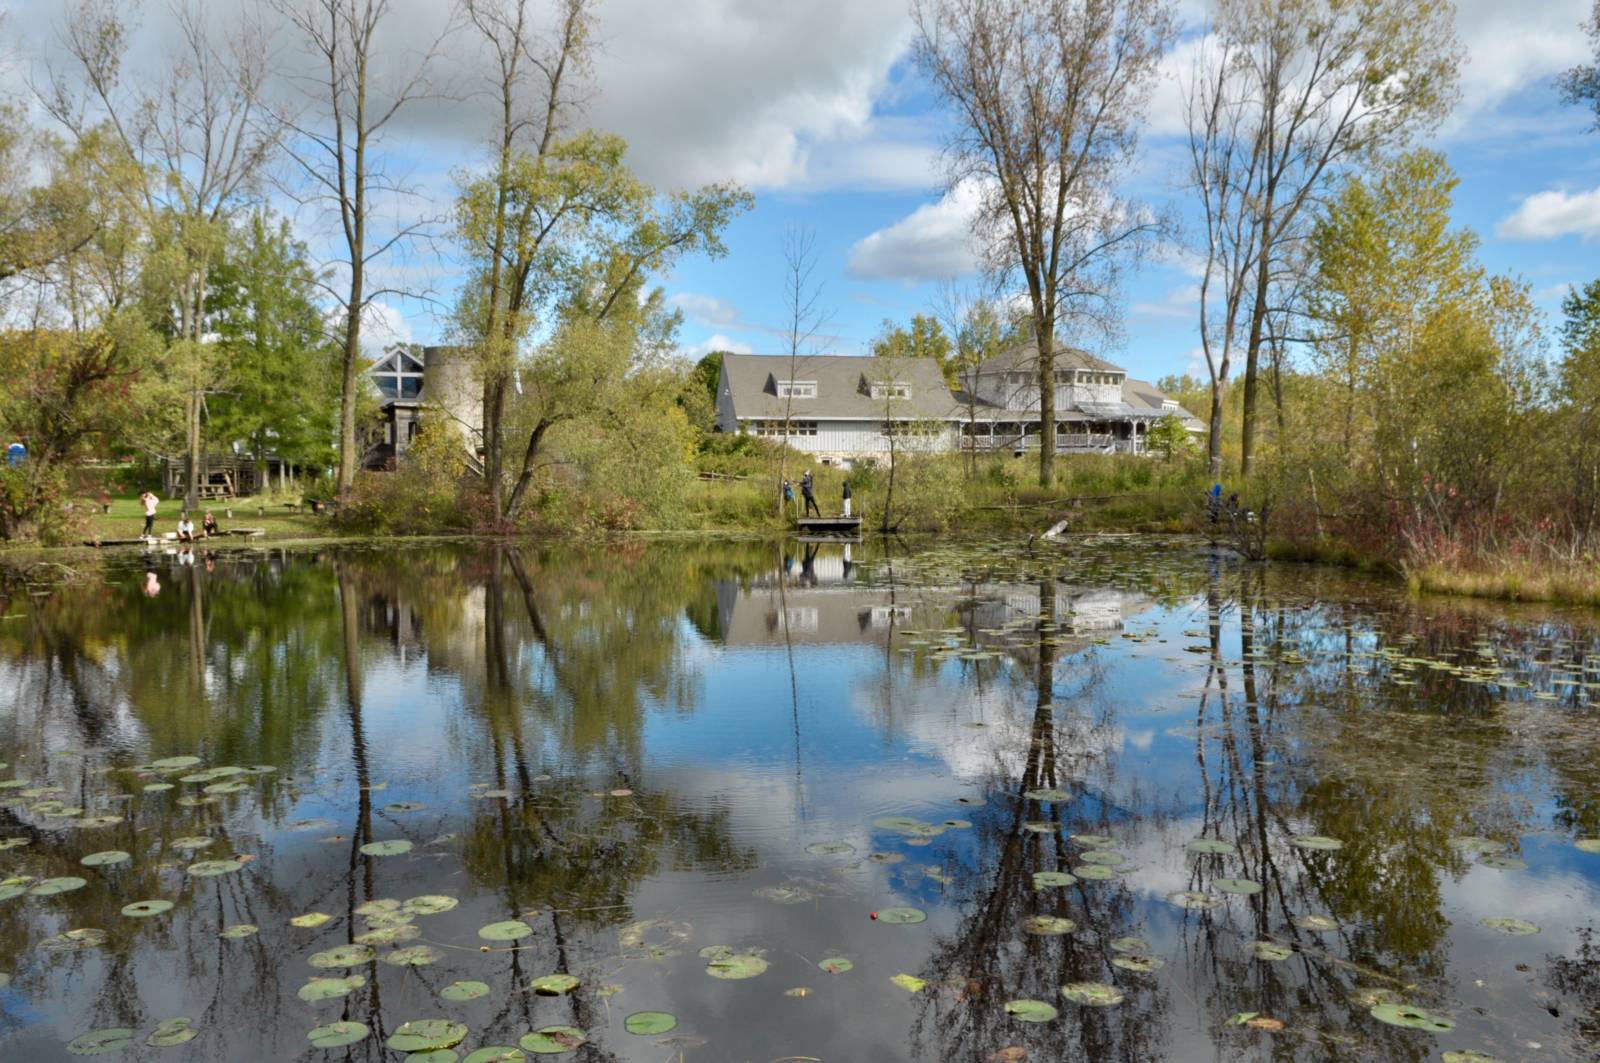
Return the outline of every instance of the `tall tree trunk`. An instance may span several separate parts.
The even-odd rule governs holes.
[[[1270,275],[1270,258],[1264,251],[1258,262],[1255,298],[1251,310],[1251,324],[1247,348],[1244,384],[1241,450],[1241,478],[1248,479],[1255,470],[1255,434],[1257,410],[1259,355],[1263,340],[1263,326],[1266,314]]]
[[[1054,462],[1056,446],[1056,402],[1054,372],[1053,322],[1044,322],[1038,330],[1037,344],[1039,355],[1040,425],[1040,447],[1039,480],[1041,487],[1050,488],[1054,482]]]
[[[506,513],[508,517],[516,514],[532,481],[543,436],[552,422],[541,420],[530,435],[524,454],[517,481],[507,502]]]
[[[1211,477],[1219,481],[1223,471],[1222,452],[1223,410],[1223,390],[1221,381],[1214,378],[1211,383],[1211,407],[1208,436],[1208,466]]]

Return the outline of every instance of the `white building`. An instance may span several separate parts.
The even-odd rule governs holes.
[[[794,359],[775,355],[723,355],[717,400],[719,430],[783,439],[787,417],[789,445],[830,462],[886,455],[892,425],[902,448],[942,452],[971,447],[983,451],[1021,451],[1038,448],[1041,428],[1036,347],[1023,345],[987,361],[965,376],[960,391],[951,392],[936,362],[928,358],[885,359],[844,356],[813,356]],[[1193,433],[1203,429],[1200,421],[1150,384],[1129,378],[1124,370],[1084,352],[1068,349],[1055,356],[1057,450],[1142,453],[1150,426],[1167,415],[1178,416]]]

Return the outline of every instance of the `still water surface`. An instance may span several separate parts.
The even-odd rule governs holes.
[[[0,1059],[50,1061],[96,1052],[124,1060],[399,1060],[506,1059],[743,1061],[1600,1060],[1600,841],[1600,719],[1600,645],[1591,615],[1408,598],[1390,587],[1310,567],[1241,568],[1186,540],[1106,538],[1032,550],[1011,542],[844,548],[696,542],[549,548],[360,546],[112,559],[100,579],[54,589],[10,587],[0,610],[0,840],[0,891]]]

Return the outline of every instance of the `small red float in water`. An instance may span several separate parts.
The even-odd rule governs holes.
[[[877,920],[879,914],[875,911],[870,913],[870,918],[873,920]]]

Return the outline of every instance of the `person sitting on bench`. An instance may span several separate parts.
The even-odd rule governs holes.
[[[180,516],[177,526],[177,540],[181,543],[193,543],[195,536],[194,524],[188,513],[184,511]]]
[[[208,510],[205,514],[202,523],[202,530],[205,538],[211,538],[221,533],[217,522],[212,512]]]

